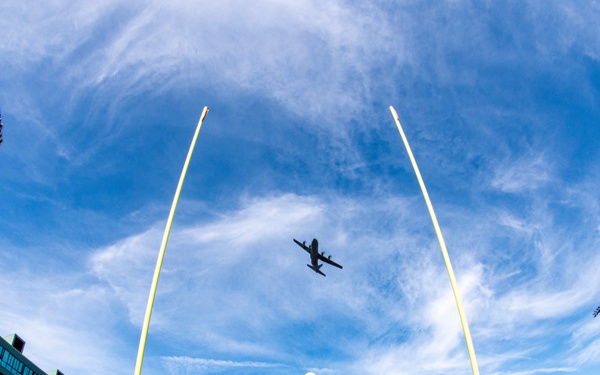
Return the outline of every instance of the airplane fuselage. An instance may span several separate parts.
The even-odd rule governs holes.
[[[319,241],[315,238],[314,238],[310,246],[311,252],[310,254],[311,258],[311,263],[313,267],[318,269],[319,267],[318,260],[319,262],[318,242]]]

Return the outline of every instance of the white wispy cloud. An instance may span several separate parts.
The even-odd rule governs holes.
[[[57,368],[66,373],[76,373],[94,371],[98,374],[117,371],[128,365],[128,360],[110,354],[115,348],[119,348],[129,355],[133,354],[128,348],[123,346],[123,339],[114,336],[117,308],[111,292],[100,285],[92,283],[82,274],[75,275],[71,274],[63,275],[55,268],[53,272],[40,273],[29,265],[15,261],[9,263],[14,269],[3,267],[0,282],[3,286],[2,300],[0,311],[0,324],[3,334],[16,333],[26,341],[24,354],[36,364],[47,370]]]
[[[531,370],[526,371],[508,372],[495,372],[491,374],[498,375],[502,375],[506,374],[515,375],[527,375],[544,374],[567,373],[574,372],[575,370],[574,368],[564,367],[559,367],[555,368],[542,368]]]
[[[262,227],[264,237],[258,248],[252,247],[252,240],[245,244],[232,242],[240,228],[251,227],[254,220],[258,222],[267,218],[276,222],[281,221],[281,216],[270,216],[278,212],[284,212],[291,217],[302,210],[302,204],[284,205],[286,201],[299,200],[291,196],[279,199],[262,200],[241,210],[234,215],[226,215],[222,222],[205,226],[213,231],[220,227],[219,236],[200,237],[200,242],[191,241],[194,246],[210,246],[211,257],[193,258],[192,264],[201,265],[201,269],[189,269],[180,278],[181,271],[165,270],[161,285],[162,295],[159,300],[176,298],[178,307],[188,305],[189,315],[185,311],[177,312],[167,308],[169,327],[176,320],[182,319],[201,320],[200,326],[186,328],[187,335],[191,331],[214,350],[228,353],[239,351],[248,354],[281,356],[277,348],[256,338],[257,344],[252,344],[235,333],[229,331],[230,322],[236,322],[237,329],[253,336],[260,330],[260,337],[271,334],[270,325],[280,326],[286,318],[291,317],[296,320],[319,319],[324,317],[319,313],[324,307],[314,308],[322,305],[332,307],[328,299],[340,300],[356,299],[355,293],[349,293],[341,286],[325,295],[319,295],[317,280],[310,280],[308,292],[293,286],[298,282],[297,276],[290,276],[292,266],[305,263],[305,255],[294,249],[273,252],[269,247],[288,248],[295,246],[286,235],[284,243],[276,240],[275,245],[267,245],[273,238],[269,233],[273,228]],[[94,257],[94,262],[113,262],[97,269],[112,275],[107,278],[117,281],[121,284],[115,290],[134,287],[115,269],[122,267],[135,276],[135,265],[128,261],[123,252],[114,253],[115,247],[106,250],[117,255],[117,259],[101,256]],[[153,323],[154,330],[166,325],[165,317],[156,319],[162,313],[157,309]],[[370,307],[363,296],[361,305],[347,301],[360,316],[359,310]],[[179,289],[197,295],[190,301],[184,295],[175,295]],[[176,254],[179,263],[190,264],[189,254],[182,259]],[[171,251],[183,245],[182,241],[178,239],[178,245],[171,245]],[[284,282],[281,286],[271,285],[274,279]],[[249,212],[253,212],[258,216],[241,219]],[[273,299],[279,300],[277,308],[270,307]],[[212,233],[200,227],[194,229],[200,233]],[[319,218],[299,216],[303,219],[312,219],[319,223]],[[267,254],[261,254],[259,249],[267,246]],[[126,241],[127,246],[135,245],[136,241]],[[145,295],[145,288],[135,293]],[[178,263],[176,268],[189,268]],[[236,223],[235,227],[229,226],[229,221]],[[173,277],[180,279],[173,285]],[[289,278],[296,281],[289,285]],[[369,287],[369,294],[373,295],[373,290]],[[274,341],[282,342],[281,336]],[[294,255],[300,256],[294,262]],[[295,224],[301,227],[308,224]],[[181,317],[176,318],[173,313]]]
[[[283,344],[282,337],[273,327],[287,327],[291,321],[324,320],[332,327],[320,326],[327,332],[345,335],[345,324],[359,325],[364,335],[337,349],[345,351],[376,345],[351,364],[371,373],[387,372],[395,367],[410,368],[414,372],[440,371],[459,372],[468,364],[454,300],[433,238],[412,237],[402,232],[415,230],[406,220],[407,202],[400,201],[375,207],[346,200],[324,202],[313,197],[285,196],[247,200],[238,211],[225,214],[212,222],[176,231],[173,235],[159,290],[159,308],[155,310],[154,329],[168,329],[181,340],[189,333],[216,354],[229,355],[236,352],[259,357],[271,356],[285,362],[292,358],[277,351],[277,347],[259,340],[266,335],[275,343]],[[569,290],[540,299],[538,288],[528,294],[509,293],[498,302],[492,275],[485,275],[482,265],[460,270],[459,285],[468,310],[472,312],[473,332],[486,340],[492,340],[507,327],[521,329],[547,316],[541,314],[562,294],[572,296],[572,304],[562,314],[575,310],[582,296]],[[305,262],[304,255],[294,251],[290,238],[299,230],[303,233],[315,231],[328,238],[340,238],[339,243],[334,240],[332,254],[346,266],[342,274],[329,276],[340,280],[325,288],[311,278],[301,291],[296,286],[306,275],[293,273],[294,267]],[[101,277],[117,284],[115,290],[129,290],[128,295],[145,295],[145,288],[129,281],[125,271],[135,278],[139,265],[127,259],[142,259],[136,248],[137,237],[121,242],[122,250],[112,247],[101,250],[93,258]],[[379,238],[378,230],[368,222],[371,215],[388,218],[393,228],[406,227],[391,238]],[[133,323],[140,324],[143,301],[138,302]],[[421,240],[429,244],[426,252],[417,250]],[[175,327],[177,321],[187,322],[184,332]],[[126,297],[122,300],[132,309],[132,299]],[[339,323],[334,323],[332,314],[338,314]],[[272,285],[273,279],[282,281],[282,285]],[[153,257],[146,257],[148,264],[155,262]],[[397,266],[390,263],[389,258],[397,260]],[[514,326],[515,320],[522,320],[521,324]],[[383,291],[378,285],[388,285]],[[468,264],[458,261],[463,268]]]
[[[253,370],[278,367],[283,365],[275,363],[243,361],[239,362],[209,359],[182,357],[177,356],[161,357],[163,365],[170,374],[199,374],[208,373],[206,374],[229,371],[235,368],[253,369]]]
[[[369,96],[368,74],[373,64],[386,53],[385,45],[391,36],[384,12],[370,5],[348,7],[332,1],[318,3],[304,2],[278,2],[262,1],[251,5],[243,2],[205,4],[201,6],[187,1],[178,1],[165,4],[154,2],[137,7],[121,1],[105,1],[91,7],[74,5],[67,2],[54,1],[32,12],[16,5],[5,6],[7,13],[24,13],[9,24],[4,52],[16,55],[17,60],[26,59],[35,62],[52,55],[55,65],[69,60],[69,69],[64,71],[69,82],[75,85],[117,85],[122,97],[135,93],[154,91],[160,81],[161,91],[173,84],[202,84],[214,90],[230,89],[249,90],[279,101],[291,110],[312,119],[325,118],[324,114],[333,114],[339,108],[346,108],[354,113]],[[26,12],[29,26],[21,24]],[[91,40],[95,42],[94,48],[87,47]]]
[[[551,164],[547,162],[543,154],[541,155],[530,155],[522,157],[516,160],[508,160],[499,165],[491,182],[491,186],[505,192],[510,193],[519,192],[525,190],[535,190],[546,185],[553,180],[553,168]]]
[[[32,97],[31,88],[41,80],[43,92],[48,92],[44,110],[34,123],[24,122],[34,135],[41,127],[50,138],[38,144],[22,141],[35,151],[28,157],[22,156],[27,169],[49,154],[62,156],[68,171],[89,166],[90,161],[131,128],[140,126],[139,122],[123,120],[124,109],[137,105],[140,97],[151,97],[167,93],[179,93],[197,88],[203,92],[205,103],[229,96],[255,95],[300,119],[304,131],[315,134],[328,144],[315,146],[326,158],[334,160],[355,179],[356,175],[347,167],[364,163],[359,152],[348,147],[355,134],[365,130],[348,123],[365,115],[365,109],[383,78],[383,70],[376,67],[388,62],[391,51],[394,59],[401,60],[406,51],[391,42],[403,39],[401,33],[393,33],[385,12],[370,4],[351,6],[335,1],[319,2],[230,2],[198,5],[187,1],[135,5],[118,0],[101,2],[92,6],[75,5],[59,0],[39,6],[30,13],[27,6],[7,5],[2,13],[20,15],[8,21],[7,43],[0,47],[1,56],[14,56],[14,65],[10,65],[10,74],[29,89],[22,91],[26,97]],[[82,102],[82,97],[88,98],[85,102],[87,121],[73,123],[73,116]],[[41,180],[49,180],[49,172],[61,172],[47,166],[40,168]],[[39,78],[23,77],[23,73],[38,69],[41,63],[47,68],[37,73]],[[296,128],[298,123],[281,122],[279,128]],[[372,77],[372,72],[379,72],[381,79]]]
[[[461,373],[469,366],[455,304],[437,246],[427,220],[420,224],[414,221],[415,210],[423,209],[421,201],[390,198],[380,203],[332,197],[328,199],[288,194],[268,197],[249,197],[241,201],[239,208],[201,219],[198,223],[174,229],[168,247],[153,318],[150,339],[168,332],[171,341],[202,348],[209,355],[194,359],[193,353],[182,353],[172,357],[188,358],[182,361],[167,360],[162,366],[171,370],[188,368],[191,373],[218,372],[235,362],[245,368],[258,364],[274,363],[297,368],[307,346],[318,344],[321,350],[347,357],[346,361],[323,358],[321,367],[349,373],[392,374],[438,372]],[[555,258],[545,272],[512,290],[498,289],[496,277],[504,277],[485,264],[484,252],[496,250],[488,247],[463,251],[450,247],[477,350],[481,347],[480,362],[491,369],[520,360],[524,352],[502,344],[507,338],[527,343],[531,350],[529,358],[554,335],[551,323],[540,326],[540,322],[567,317],[589,304],[598,293],[594,265],[600,260],[575,253]],[[98,311],[127,311],[133,331],[140,325],[162,231],[162,223],[96,251],[90,258],[90,272],[99,279],[93,283],[88,275],[81,287],[78,280],[67,280],[54,294],[36,287],[30,291],[31,297],[45,307],[39,318],[32,312],[2,318],[16,324],[21,336],[34,336],[49,359],[57,353],[45,350],[50,336],[58,334],[75,343],[88,339],[89,335],[109,336],[115,328],[111,319],[99,325]],[[344,266],[344,270],[330,269],[326,284],[302,267],[308,260],[305,253],[291,242],[291,238],[308,239],[313,235],[319,236],[323,248]],[[581,330],[575,337],[579,349],[569,354],[578,364],[593,361],[594,335]],[[96,356],[112,344],[106,337],[80,349]],[[445,227],[446,232],[461,231],[463,235],[476,237],[483,234],[472,226],[469,235],[459,221]],[[47,324],[49,317],[56,316],[55,330],[44,337],[42,326],[30,324],[43,316],[41,324]],[[300,326],[310,327],[301,339],[286,337],[285,332]],[[84,368],[87,356],[77,362],[58,356],[70,369]],[[73,314],[90,323],[84,327],[69,327]],[[16,293],[4,299],[8,304],[23,304],[23,295]],[[560,269],[563,276],[557,280],[546,277]],[[69,313],[60,308],[49,314],[57,306],[69,306]],[[590,266],[580,269],[584,257]],[[518,234],[523,230],[517,226],[512,229]]]
[[[178,321],[201,321],[200,327],[186,325],[185,335],[191,334],[214,350],[225,352],[239,350],[248,354],[281,356],[276,344],[286,340],[277,330],[289,319],[296,324],[312,319],[332,321],[335,312],[345,315],[342,321],[352,322],[379,336],[387,330],[386,323],[400,314],[394,306],[396,291],[383,298],[377,296],[376,283],[386,279],[393,284],[396,276],[376,264],[380,257],[395,251],[387,239],[387,246],[380,245],[375,236],[355,243],[358,232],[349,223],[357,220],[364,226],[365,207],[352,201],[324,202],[311,197],[285,196],[250,200],[238,211],[218,217],[214,222],[174,231],[162,274],[158,300],[162,300],[154,314],[153,327],[160,330],[170,327]],[[144,304],[139,295],[146,296],[146,288],[137,281],[145,271],[148,278],[156,249],[140,250],[147,242],[160,242],[151,231],[98,251],[92,259],[92,267],[103,280],[107,280],[129,310],[135,325],[139,324]],[[305,279],[306,273],[292,271],[308,261],[304,253],[295,248],[290,238],[308,239],[306,233],[317,233],[340,241],[322,245],[337,257],[349,271],[336,275],[341,280],[322,291],[321,286],[314,278]],[[251,345],[244,336],[257,340],[264,335],[275,335],[274,342]],[[361,270],[367,271],[357,284],[350,275],[358,276]],[[167,306],[188,306],[183,309],[173,309]],[[236,331],[231,331],[231,322],[236,322]],[[298,289],[302,279],[309,283]],[[183,331],[175,330],[174,335],[183,335]],[[281,280],[281,284],[273,284],[273,280]],[[366,226],[366,232],[374,230]],[[335,217],[331,224],[326,221]],[[186,298],[190,293],[194,298]]]

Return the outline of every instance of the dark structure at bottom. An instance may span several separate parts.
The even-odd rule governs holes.
[[[45,371],[41,369],[23,355],[23,350],[26,343],[16,334],[0,337],[0,375],[64,375],[60,370]]]

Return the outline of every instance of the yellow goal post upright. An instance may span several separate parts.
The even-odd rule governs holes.
[[[204,107],[189,149],[180,177],[165,228],[160,248],[153,278],[150,291],[141,334],[135,368],[134,375],[141,375],[142,366],[146,343],[153,306],[165,252],[179,198],[189,165],[195,146],[203,121],[207,114],[209,109],[208,107]]]
[[[462,304],[457,283],[443,237],[434,210],[418,167],[404,132],[400,123],[398,115],[393,107],[389,106],[390,110],[395,121],[413,167],[428,209],[438,239],[445,263],[454,295],[466,342],[472,369],[474,375],[479,375],[479,370],[472,340],[466,316]]]

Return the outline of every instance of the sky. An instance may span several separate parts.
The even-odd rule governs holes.
[[[431,197],[456,275],[482,375],[597,374],[600,367],[600,319],[591,315],[600,304],[600,38],[600,1],[306,1],[149,1],[99,0],[92,2],[51,1],[0,1],[0,101],[4,140],[0,150],[0,336],[16,333],[26,341],[24,354],[45,370],[58,369],[68,375],[133,374],[149,290],[168,213],[195,128],[204,106],[209,107],[188,171],[166,251],[147,342],[143,375],[284,374],[350,375],[463,374],[471,372],[468,352],[444,261],[421,191],[388,106],[396,108]],[[310,258],[292,240],[319,240],[320,248],[345,268],[323,267],[325,278],[305,267]]]

